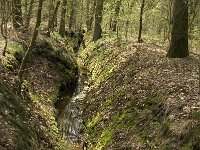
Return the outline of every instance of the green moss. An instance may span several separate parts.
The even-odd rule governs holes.
[[[107,108],[113,104],[113,100],[110,98],[106,100],[104,104],[104,107]]]
[[[101,114],[99,113],[97,113],[88,124],[87,127],[90,128],[95,126],[97,122],[101,119]]]
[[[192,148],[193,147],[191,142],[187,144],[183,149],[184,150],[191,150]]]
[[[1,61],[3,66],[4,66],[10,70],[13,71],[17,68],[16,64],[17,64],[16,58],[12,55],[11,54],[7,54],[6,57],[1,57]]]
[[[102,82],[106,80],[110,77],[111,77],[113,72],[117,66],[117,61],[116,59],[120,52],[117,48],[117,50],[113,47],[109,47],[107,46],[108,42],[112,45],[115,41],[115,39],[112,39],[106,38],[104,39],[100,39],[98,42],[94,43],[90,43],[86,49],[85,48],[81,54],[81,55],[83,59],[84,63],[89,71],[91,72],[91,77],[89,82],[90,82],[97,86]]]
[[[62,41],[65,39],[63,38],[62,38],[60,34],[57,32],[52,32],[51,36],[57,40]]]
[[[23,47],[20,43],[16,42],[13,42],[8,44],[8,49],[7,49],[9,53],[13,55],[14,56],[17,54],[22,54],[24,52]]]
[[[192,112],[191,117],[191,119],[194,119],[200,121],[200,112]]]
[[[95,146],[95,150],[102,150],[112,139],[112,132],[108,130],[104,130],[101,135],[100,139],[99,139],[96,148]]]
[[[4,118],[7,122],[15,128],[17,128],[17,131],[13,138],[14,138],[15,142],[17,146],[17,149],[31,149],[31,147],[36,147],[34,146],[36,145],[33,146],[35,140],[36,142],[37,140],[36,132],[27,122],[27,113],[24,108],[26,107],[26,106],[21,99],[5,86],[4,84],[0,83],[0,92],[2,95],[2,97],[0,97],[0,101],[1,107],[0,113]]]
[[[110,122],[109,127],[110,128],[122,129],[120,128],[125,127],[128,129],[132,129],[135,128],[136,121],[138,116],[138,114],[136,110],[134,111],[133,111],[130,109],[124,109],[123,111],[114,117],[113,118]]]
[[[147,107],[154,107],[160,102],[165,99],[165,98],[167,94],[161,91],[158,91],[156,92],[149,96],[150,97],[146,100],[145,105]]]
[[[166,122],[162,123],[161,130],[163,136],[167,136],[168,132],[170,128],[170,122],[168,121],[164,121]]]

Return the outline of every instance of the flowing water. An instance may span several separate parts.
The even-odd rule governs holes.
[[[87,89],[87,88],[83,83],[82,76],[80,73],[79,77],[76,90],[73,96],[68,104],[65,109],[60,116],[59,115],[58,122],[59,128],[62,134],[62,136],[65,140],[68,146],[67,145],[67,149],[72,150],[82,150],[82,138],[80,133],[81,131],[82,116],[83,104],[83,100],[85,97]]]

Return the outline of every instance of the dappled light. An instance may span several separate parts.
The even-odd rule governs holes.
[[[200,37],[200,0],[194,0],[59,0],[0,0],[0,150],[200,150],[200,144]]]

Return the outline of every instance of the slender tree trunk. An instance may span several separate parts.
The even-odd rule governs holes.
[[[95,23],[94,27],[93,40],[95,42],[99,39],[101,38],[102,30],[101,24],[102,22],[103,6],[103,4],[104,0],[97,0],[97,4],[95,14]]]
[[[54,18],[53,20],[54,16],[54,10],[55,10],[54,6],[55,0],[49,0],[49,7],[48,5],[49,10],[48,23],[47,28],[48,32],[48,36],[50,36],[50,32],[51,32],[54,26]]]
[[[110,12],[109,19],[109,30],[113,30],[112,29],[113,24],[112,26],[113,19],[112,18],[112,14]]]
[[[1,1],[2,9],[1,7],[2,12],[0,13],[2,13],[1,24],[0,26],[1,30],[1,34],[5,41],[4,49],[3,50],[2,55],[5,56],[8,43],[7,32],[7,25],[8,19],[9,19],[11,15],[10,16],[7,12],[9,11],[7,10],[6,12],[6,5],[7,7],[6,3],[8,2],[3,1],[2,3]]]
[[[20,68],[18,72],[18,76],[20,80],[20,84],[22,80],[22,77],[25,67],[27,61],[29,57],[29,55],[31,52],[34,46],[36,39],[38,35],[39,29],[41,22],[42,8],[43,4],[43,0],[39,0],[39,3],[37,13],[37,18],[33,34],[30,45],[29,46],[23,58],[22,62],[20,66]]]
[[[7,1],[7,8],[8,14],[12,14],[12,2],[11,1]],[[12,17],[11,15],[8,21],[8,22],[12,22]]]
[[[168,11],[169,9],[168,13],[167,18],[168,16],[168,24],[167,37],[169,44],[171,40],[171,38],[170,38],[172,23],[172,5],[173,5],[171,0],[168,0]]]
[[[28,0],[25,0],[24,5],[24,13],[27,14],[28,12]]]
[[[93,6],[91,6],[91,12],[89,12],[89,15],[86,21],[87,31],[91,31],[92,30],[92,26],[94,19],[94,15],[96,8],[96,0],[93,0]],[[87,1],[90,2],[89,0]]]
[[[58,1],[56,5],[55,9],[53,7],[54,6],[51,6],[52,8],[53,9],[55,10],[53,12],[49,17],[48,26],[48,32],[50,35],[50,32],[54,29],[52,28],[56,27],[57,22],[55,21],[57,21],[56,17],[57,19],[57,14],[60,3],[60,1]],[[48,12],[50,13],[53,11]]]
[[[22,13],[21,4],[21,0],[14,0],[12,4],[12,8],[13,20],[13,26],[15,30],[20,30],[22,28],[23,24]]]
[[[173,20],[172,24],[173,24],[172,28],[171,37],[171,41],[168,53],[167,52],[167,57],[174,58],[180,58],[189,56],[188,43],[188,0],[174,0],[173,11]]]
[[[55,0],[49,0],[49,5],[48,3],[49,7],[48,5],[49,11],[49,13],[48,16],[49,14],[48,18],[49,16],[48,21],[48,29],[51,25],[52,24],[54,23],[52,22],[55,8],[54,4],[55,2]]]
[[[143,42],[142,37],[141,39],[143,25],[143,16],[144,12],[145,0],[142,0],[142,2],[140,10],[140,14],[139,27],[138,41],[139,43]]]
[[[56,7],[54,13],[54,27],[57,27],[58,23],[58,18],[57,20],[59,5],[60,7],[60,1],[58,1],[56,5]]]
[[[61,14],[61,18],[60,23],[59,34],[62,36],[60,37],[64,37],[65,33],[65,25],[66,11],[67,0],[63,0],[62,3]]]
[[[27,30],[29,28],[30,24],[31,17],[33,8],[34,0],[31,0],[29,6],[28,10],[25,17],[25,24],[24,28]]]
[[[75,29],[76,25],[76,14],[77,0],[72,0],[71,3],[71,8],[69,20],[69,29]]]
[[[128,40],[128,36],[129,26],[129,20],[127,20],[126,23],[126,29],[125,27],[126,31],[125,29],[125,34],[126,42]]]
[[[91,9],[90,11],[91,5],[90,6],[91,2],[90,0],[86,0],[86,22],[87,32],[89,29],[88,25],[89,27],[89,23],[91,12],[90,13]]]
[[[84,17],[82,16],[85,14],[81,13],[80,16],[80,20],[78,23],[78,28],[79,30],[83,29],[83,24],[84,20],[83,22]],[[84,12],[84,0],[81,0],[81,9],[80,7],[81,12]],[[77,19],[77,14],[76,16],[76,20],[78,20],[79,20],[79,19]],[[78,3],[78,2],[77,1],[77,3]],[[78,13],[78,12],[77,11],[77,13]]]
[[[122,0],[117,0],[115,10],[114,18],[113,25],[112,24],[113,29],[112,29],[115,33],[117,31],[117,27],[118,19],[120,11],[121,4]]]

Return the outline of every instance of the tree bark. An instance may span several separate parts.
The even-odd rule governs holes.
[[[32,12],[34,1],[35,0],[31,0],[29,4],[29,7],[25,17],[25,25],[24,27],[27,31],[28,27],[29,29],[30,23]]]
[[[48,28],[54,23],[52,22],[55,8],[55,7],[54,3],[55,5],[55,0],[49,0],[48,9],[49,7],[49,12],[48,16],[49,14],[48,19]]]
[[[139,43],[143,42],[142,37],[141,39],[142,34],[143,22],[143,16],[144,12],[145,0],[142,0],[142,2],[140,10],[140,14],[139,27],[138,41]]]
[[[52,9],[54,9],[52,13],[52,11],[51,11],[48,13],[52,15],[49,16],[48,27],[48,32],[50,36],[50,33],[54,27],[56,27],[57,21],[56,17],[57,19],[57,14],[60,3],[60,1],[58,1],[56,5],[55,10],[54,8],[53,6],[49,6],[53,8]]]
[[[22,81],[22,77],[25,67],[27,61],[29,57],[29,55],[31,52],[34,46],[36,39],[38,35],[39,29],[41,22],[42,8],[43,4],[43,0],[39,0],[39,3],[37,13],[37,18],[36,23],[33,34],[30,45],[29,46],[23,58],[22,63],[21,62],[20,68],[18,72],[18,76],[20,80],[20,82]]]
[[[97,0],[97,2],[95,14],[95,23],[94,27],[93,40],[95,42],[99,39],[101,38],[102,30],[101,24],[102,22],[103,6],[103,4],[104,0]]]
[[[86,0],[86,23],[87,31],[89,31],[89,23],[91,12],[90,13],[91,9],[90,11],[91,5],[90,6],[91,2],[90,0]]]
[[[8,11],[8,9],[6,12],[6,6],[7,6],[5,1],[2,1],[1,4],[2,6],[1,11],[2,9],[1,16],[2,14],[1,19],[1,24],[0,26],[1,30],[1,34],[5,41],[5,44],[3,50],[2,55],[5,56],[8,43],[7,32],[7,23],[11,15],[11,13],[9,16]]]
[[[117,31],[117,27],[118,19],[120,11],[121,4],[122,0],[117,0],[115,10],[114,18],[113,25],[112,24],[113,29],[112,29],[115,33]]]
[[[86,23],[87,31],[91,31],[92,29],[92,25],[94,20],[94,16],[96,5],[96,0],[93,0],[93,6],[92,4],[89,8],[89,6],[91,2],[91,0],[87,0],[87,4],[86,5],[88,6],[88,10],[87,14]]]
[[[58,10],[60,5],[60,1],[58,1],[56,5],[56,7],[54,13],[54,27],[57,27],[58,21],[57,17],[58,15]]]
[[[60,37],[64,37],[65,33],[65,25],[66,11],[67,0],[63,0],[62,3],[61,14],[61,18],[60,23],[59,34],[62,36]]]
[[[28,10],[28,0],[25,0],[24,5],[24,13],[27,14]]]
[[[71,8],[69,20],[69,29],[75,29],[76,23],[76,14],[77,0],[72,0],[71,3]]]
[[[94,21],[94,16],[96,8],[97,2],[97,0],[93,0],[94,2],[92,9],[91,15],[89,20],[88,27],[89,30],[92,30],[92,26]]]
[[[169,50],[167,54],[167,57],[174,58],[180,58],[189,56],[188,43],[188,0],[174,0],[173,11],[173,18],[171,36],[171,40]]]

